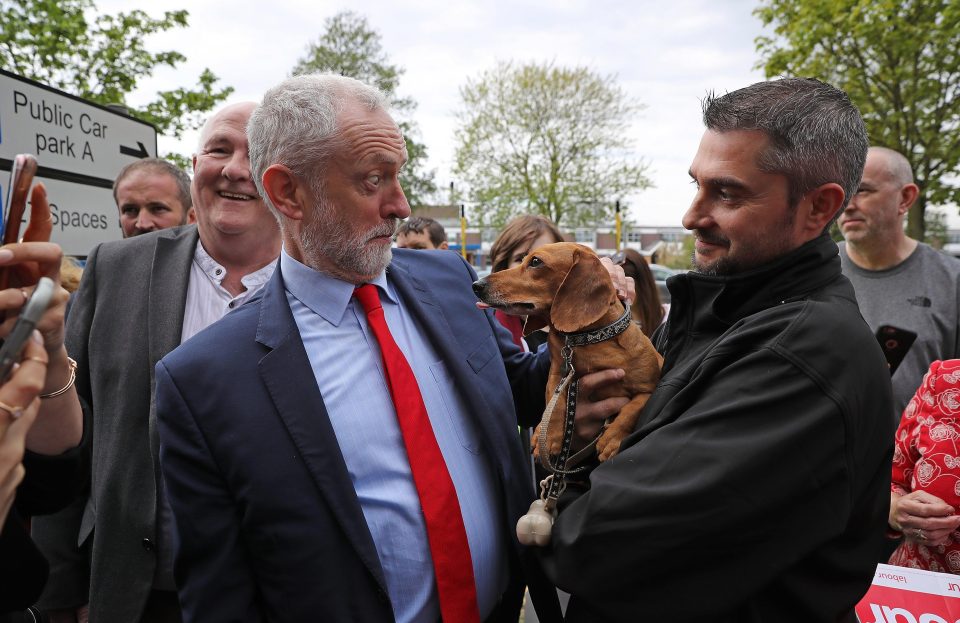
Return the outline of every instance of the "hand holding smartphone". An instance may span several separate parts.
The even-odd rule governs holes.
[[[0,384],[7,381],[13,366],[18,360],[26,342],[30,337],[38,322],[52,302],[55,288],[54,282],[46,277],[42,277],[38,282],[29,300],[25,303],[13,328],[0,347]]]

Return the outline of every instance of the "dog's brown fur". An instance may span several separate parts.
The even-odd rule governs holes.
[[[587,247],[572,243],[556,243],[539,247],[529,253],[520,266],[492,274],[475,284],[475,291],[484,303],[513,315],[524,315],[528,317],[524,330],[525,334],[547,325],[551,328],[548,343],[551,353],[551,364],[546,395],[548,403],[562,376],[564,338],[560,333],[572,333],[601,328],[615,322],[624,312],[609,274],[593,251]],[[607,341],[573,348],[573,364],[577,377],[599,370],[621,368],[626,372],[621,382],[601,388],[590,398],[596,400],[619,396],[632,398],[608,424],[597,442],[598,457],[603,462],[616,454],[623,439],[634,430],[641,411],[659,379],[662,358],[637,325],[631,323],[626,331]],[[559,454],[565,408],[565,393],[558,402],[548,423],[548,448],[551,455]]]

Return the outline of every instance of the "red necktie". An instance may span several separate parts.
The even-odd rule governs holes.
[[[456,491],[437,442],[413,372],[402,352],[393,339],[386,322],[376,286],[371,283],[358,286],[354,293],[366,312],[368,323],[379,343],[388,383],[425,520],[439,597],[442,620],[447,623],[479,623],[479,615],[471,556]]]
[[[495,316],[505,328],[507,328],[510,332],[514,343],[522,349],[523,323],[520,317],[508,315],[499,310],[495,310]]]

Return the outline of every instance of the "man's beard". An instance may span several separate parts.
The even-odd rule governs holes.
[[[745,242],[741,240],[738,250],[733,253],[729,252],[732,246],[729,238],[715,231],[700,229],[694,230],[695,237],[705,242],[727,247],[727,254],[710,262],[697,262],[696,251],[693,252],[692,262],[696,271],[704,275],[717,276],[729,276],[745,272],[762,266],[790,252],[793,248],[781,232],[789,231],[794,225],[796,214],[795,207],[785,215],[767,237]]]
[[[356,231],[351,228],[349,220],[340,218],[334,212],[333,208],[320,194],[315,215],[311,223],[301,229],[301,241],[304,257],[314,268],[323,266],[335,269],[337,277],[361,277],[368,281],[383,272],[392,259],[392,248],[388,245],[369,247],[368,242],[373,238],[394,235],[399,225],[399,218],[391,217],[372,230]]]
[[[694,249],[691,256],[691,262],[696,272],[706,275],[715,276],[729,275],[738,272],[739,268],[738,264],[735,260],[731,260],[730,256],[725,256],[708,263],[701,263],[697,261],[696,249]],[[726,237],[703,230],[694,230],[694,238],[709,243],[721,246],[726,246],[729,250],[730,242]]]
[[[695,271],[701,274],[711,276],[726,276],[742,272],[738,262],[732,260],[728,257],[723,257],[706,264],[701,264],[696,261],[696,251],[692,253],[691,261],[694,267]]]

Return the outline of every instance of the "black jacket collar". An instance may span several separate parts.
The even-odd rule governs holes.
[[[802,299],[840,276],[841,268],[837,245],[828,235],[824,234],[766,265],[739,274],[727,276],[712,276],[691,272],[669,278],[668,283],[672,298],[672,308],[693,320],[693,325],[699,325],[701,320],[712,320],[728,326],[745,317],[778,304]]]

